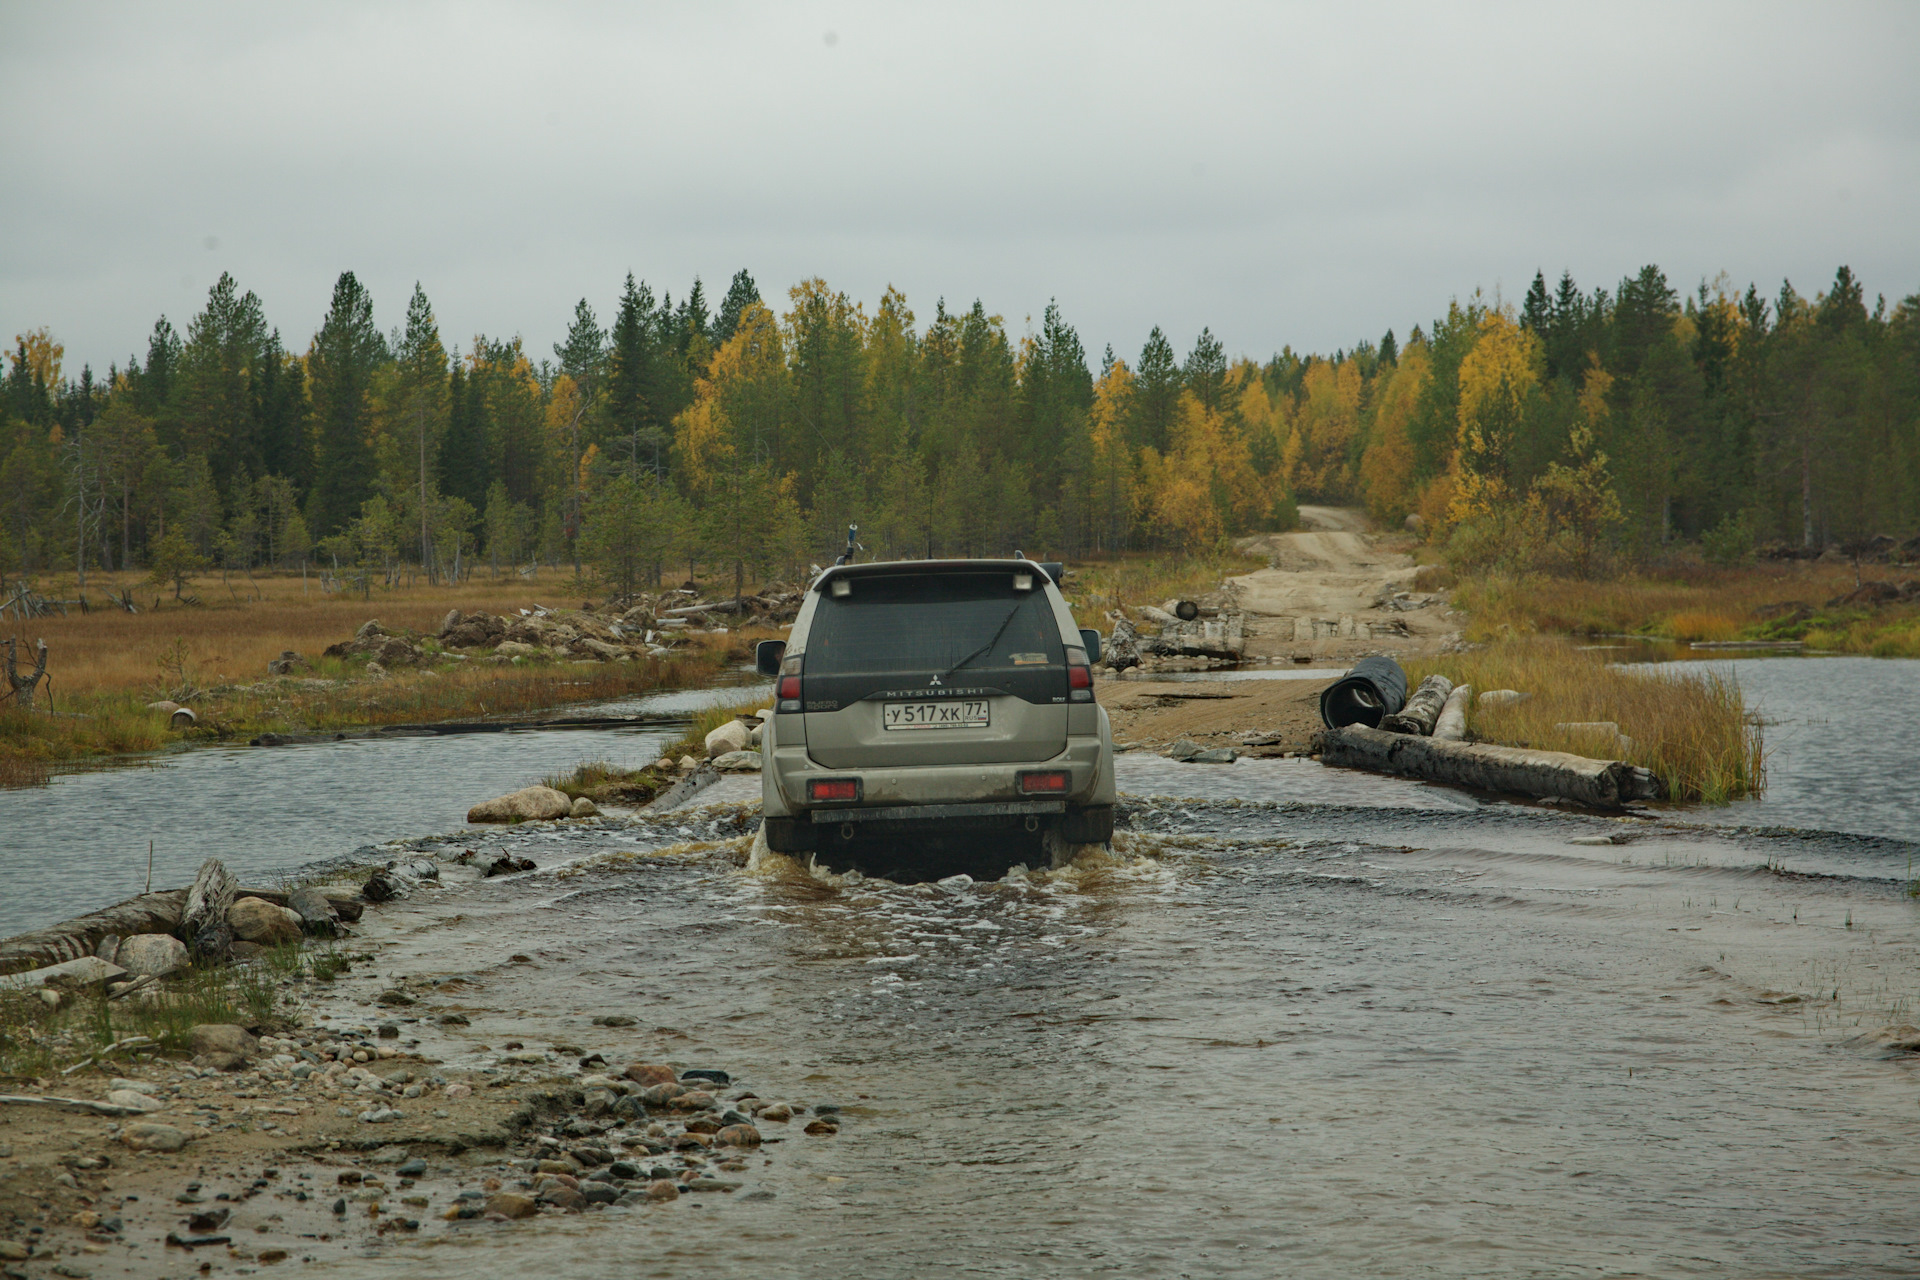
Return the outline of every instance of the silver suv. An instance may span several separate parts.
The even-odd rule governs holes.
[[[757,656],[761,672],[777,677],[775,713],[763,731],[763,794],[766,841],[773,851],[808,856],[832,869],[921,876],[975,868],[997,875],[1010,865],[1062,866],[1080,845],[1105,843],[1112,835],[1115,782],[1110,722],[1093,695],[1091,665],[1099,656],[1099,633],[1077,628],[1057,585],[1062,566],[1031,560],[894,561],[834,566],[811,584],[787,641],[762,641]]]

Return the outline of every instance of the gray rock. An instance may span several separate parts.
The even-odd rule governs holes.
[[[127,977],[127,971],[94,956],[84,956],[79,958],[32,971],[0,977],[0,987],[26,989],[50,987],[79,987],[96,986]]]
[[[711,761],[713,769],[724,772],[737,772],[760,771],[764,765],[759,752],[751,750],[736,750],[723,753]]]
[[[193,1027],[190,1033],[191,1048],[194,1055],[228,1054],[244,1059],[253,1057],[259,1052],[258,1040],[242,1027],[231,1024],[200,1024]]]
[[[316,889],[310,888],[299,888],[288,894],[288,908],[300,917],[305,932],[328,937],[338,931],[339,916],[330,899]]]
[[[416,1157],[401,1163],[395,1170],[396,1174],[401,1177],[412,1177],[417,1178],[425,1175],[427,1171],[427,1164],[424,1159]]]
[[[597,816],[600,812],[592,800],[584,796],[574,798],[570,815],[574,818]]]
[[[1232,748],[1216,748],[1200,752],[1191,758],[1191,762],[1205,764],[1233,764],[1239,757],[1239,752]]]
[[[115,1106],[130,1108],[145,1112],[150,1112],[164,1109],[165,1104],[155,1097],[134,1089],[116,1088],[108,1090],[106,1101]]]
[[[368,1163],[376,1165],[401,1165],[410,1158],[408,1148],[402,1145],[388,1145],[378,1149],[366,1157]]]
[[[716,761],[722,756],[743,751],[751,745],[752,729],[738,718],[721,725],[707,734],[704,743],[708,757]]]
[[[118,963],[130,973],[137,976],[163,977],[187,967],[189,958],[186,946],[176,938],[168,934],[137,934],[122,941],[117,954]]]
[[[388,1107],[375,1107],[374,1109],[358,1114],[358,1120],[364,1123],[387,1123],[404,1118],[404,1112]]]

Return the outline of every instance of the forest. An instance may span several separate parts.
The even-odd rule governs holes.
[[[1233,358],[1206,328],[1182,357],[1158,327],[1130,361],[1109,348],[1094,361],[1056,304],[1017,337],[979,302],[922,319],[890,288],[872,310],[816,278],[794,285],[776,311],[743,269],[714,309],[697,278],[679,301],[628,276],[605,322],[583,298],[551,355],[528,352],[520,338],[477,335],[450,348],[418,284],[399,323],[382,332],[365,286],[344,272],[311,339],[291,344],[267,323],[260,298],[223,273],[182,333],[164,316],[125,365],[70,374],[58,338],[43,327],[16,336],[0,398],[0,581],[40,573],[145,570],[176,592],[198,571],[314,570],[333,584],[419,573],[436,582],[539,565],[590,567],[622,591],[701,565],[738,583],[830,562],[856,522],[865,558],[1012,554],[1077,557],[1142,549],[1211,550],[1239,532],[1288,527],[1300,502],[1362,504],[1382,523],[1414,527],[1458,564],[1598,577],[1688,548],[1718,563],[1811,552],[1920,528],[1920,293],[1889,308],[1844,267],[1814,296],[1706,281],[1684,295],[1650,265],[1609,290],[1536,275],[1519,306],[1473,293],[1427,324],[1328,354]]]

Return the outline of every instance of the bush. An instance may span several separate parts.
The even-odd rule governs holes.
[[[1752,562],[1755,554],[1755,535],[1750,513],[1742,512],[1725,516],[1715,527],[1702,535],[1702,551],[1708,562],[1720,567],[1731,567]]]

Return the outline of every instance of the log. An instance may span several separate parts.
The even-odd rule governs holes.
[[[1450,741],[1463,741],[1466,735],[1466,714],[1473,697],[1473,687],[1469,685],[1457,685],[1449,694],[1430,736],[1437,740]]]
[[[50,1096],[16,1095],[0,1095],[0,1105],[23,1106],[69,1111],[106,1117],[127,1117],[147,1114],[145,1109],[137,1107],[126,1107],[99,1101]]]
[[[104,939],[112,935],[123,938],[143,933],[171,933],[178,927],[187,894],[185,890],[170,890],[139,895],[81,917],[0,941],[0,974],[15,973],[48,966],[94,953]]]
[[[209,858],[204,862],[188,892],[180,923],[180,933],[195,958],[224,960],[234,940],[226,916],[238,896],[238,883],[218,858]]]
[[[1314,743],[1324,765],[1366,769],[1482,790],[1573,800],[1596,808],[1618,809],[1631,800],[1664,799],[1659,781],[1652,773],[1618,761],[1594,760],[1566,753],[1445,741],[1354,725],[1318,734]]]
[[[1400,711],[1382,718],[1378,728],[1391,732],[1405,734],[1431,735],[1440,714],[1453,690],[1452,681],[1438,674],[1426,676]]]

